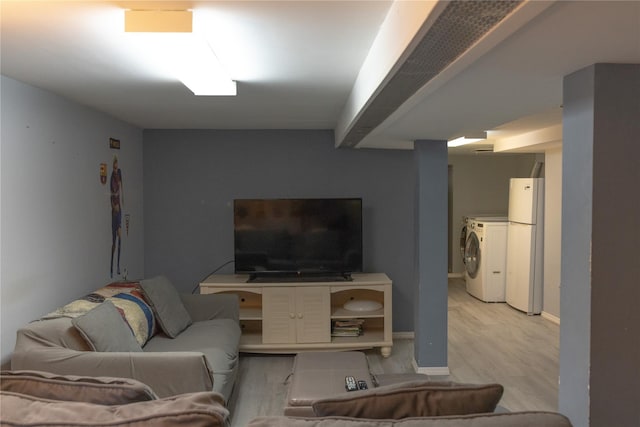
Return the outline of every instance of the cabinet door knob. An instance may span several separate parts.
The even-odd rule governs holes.
[[[295,317],[295,313],[289,313],[289,317],[292,319],[296,318]]]
[[[298,313],[298,318],[301,319],[303,318],[303,313]]]

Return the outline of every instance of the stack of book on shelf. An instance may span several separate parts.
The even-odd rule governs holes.
[[[344,320],[335,320],[333,324],[332,331],[332,336],[337,337],[356,337],[362,335],[363,331],[363,327],[364,319],[346,319]]]

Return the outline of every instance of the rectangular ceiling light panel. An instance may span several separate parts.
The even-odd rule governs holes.
[[[192,91],[195,95],[204,96],[233,96],[237,95],[236,84],[230,77],[203,35],[193,33],[193,12],[186,10],[125,10],[125,32],[135,34],[136,43],[144,45],[144,55],[152,59],[153,63],[160,64]]]
[[[161,32],[188,33],[192,32],[192,19],[193,15],[192,11],[186,10],[125,10],[125,32],[149,32],[156,33]]]
[[[454,139],[448,141],[448,147],[456,147],[484,140],[487,138],[486,132],[481,132],[458,137]]]

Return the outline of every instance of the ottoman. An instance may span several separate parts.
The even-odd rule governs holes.
[[[311,404],[316,400],[346,393],[345,376],[352,376],[357,380],[365,380],[369,389],[374,386],[365,354],[357,351],[346,351],[344,352],[305,352],[297,354],[294,360],[293,370],[283,415],[313,417],[314,415]]]
[[[314,417],[315,415],[311,406],[314,401],[346,393],[345,376],[353,376],[356,381],[364,380],[369,388],[395,384],[404,382],[425,381],[429,379],[427,375],[415,373],[394,373],[374,375],[370,373],[367,359],[364,353],[357,351],[347,351],[343,352],[306,352],[297,354],[295,358],[287,398],[284,409],[284,415],[304,417]]]

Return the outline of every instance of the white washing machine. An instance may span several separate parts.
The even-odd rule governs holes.
[[[459,240],[460,246],[460,252],[463,263],[463,264],[466,263],[465,254],[465,250],[467,235],[467,229],[469,217],[465,215],[462,219],[462,226],[460,232],[460,236]]]
[[[485,302],[505,302],[506,267],[507,234],[508,224],[506,217],[478,217],[469,219],[467,226],[467,238],[465,248],[465,269],[466,289],[469,294]]]

